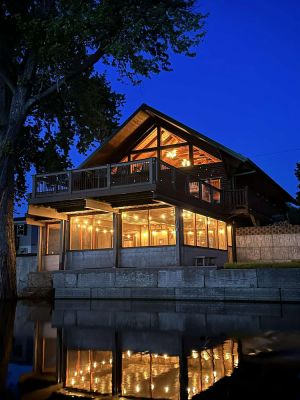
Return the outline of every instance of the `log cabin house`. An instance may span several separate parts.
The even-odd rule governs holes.
[[[39,270],[72,269],[106,267],[157,267],[194,265],[195,258],[200,256],[211,257],[215,264],[221,266],[227,259],[234,260],[234,227],[271,223],[274,217],[286,214],[286,202],[294,202],[293,198],[249,159],[231,150],[147,105],[143,104],[96,150],[75,170],[33,175],[33,185],[26,222],[40,226],[39,243]]]

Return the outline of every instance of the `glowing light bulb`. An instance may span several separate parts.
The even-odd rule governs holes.
[[[93,364],[93,368],[96,368],[97,366],[97,362],[94,362]]]
[[[110,231],[110,233],[113,233],[114,232],[112,228]]]
[[[164,389],[167,394],[169,391],[169,387],[167,385]]]
[[[166,218],[165,214],[162,214],[161,217],[162,219],[166,219]]]
[[[154,384],[151,384],[151,390],[154,390],[155,386]]]
[[[198,352],[194,350],[192,350],[192,356],[194,359],[198,358]]]
[[[77,371],[75,371],[74,374],[75,378],[77,375]]]
[[[99,228],[94,229],[97,231],[95,232],[99,232]]]
[[[75,218],[75,222],[79,222],[79,218]]]
[[[99,378],[97,376],[95,379],[95,383],[98,383],[99,382]]]
[[[105,229],[104,228],[103,233],[107,233],[107,230]]]
[[[138,216],[136,215],[135,214],[133,218],[135,219],[133,220],[138,220]]]
[[[81,225],[79,224],[77,226],[79,229]]]
[[[156,231],[152,231],[152,235],[155,235],[153,236],[157,235],[157,232]]]
[[[127,352],[127,356],[130,357],[132,353],[129,349]]]
[[[84,382],[85,378],[83,375],[81,378],[82,382]]]
[[[93,226],[90,225],[88,228],[89,231],[92,231],[93,227]]]
[[[136,385],[136,392],[139,393],[140,391],[140,386],[138,385]]]
[[[158,354],[154,354],[154,357],[157,358],[158,356]]]
[[[164,359],[167,359],[168,355],[166,354],[163,355]]]
[[[192,235],[193,233],[193,231],[188,231],[188,233],[187,231],[188,235]]]

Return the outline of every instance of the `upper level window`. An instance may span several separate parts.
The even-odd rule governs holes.
[[[182,168],[197,165],[207,164],[222,161],[194,145],[193,147],[186,138],[172,132],[162,127],[158,128],[156,127],[151,129],[129,153],[129,161],[142,160],[148,158],[158,158],[167,163],[177,168]],[[125,162],[128,157],[124,157],[121,162]]]
[[[195,146],[193,146],[193,161],[194,165],[210,164],[211,163],[221,162],[221,160],[216,157],[215,157],[201,149]]]
[[[160,142],[161,146],[166,146],[178,144],[186,143],[186,141],[180,137],[164,129],[161,129],[161,138]]]
[[[155,148],[158,146],[157,141],[157,128],[154,128],[142,141],[138,143],[138,145],[132,150],[142,150],[150,148]]]

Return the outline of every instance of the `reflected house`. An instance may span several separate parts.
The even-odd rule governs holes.
[[[94,267],[149,267],[192,266],[197,256],[213,257],[214,264],[221,266],[233,256],[232,225],[270,224],[273,217],[284,214],[287,203],[295,200],[250,160],[146,105],[142,105],[118,130],[77,169],[48,174],[38,174],[34,176],[27,221],[40,227],[39,244],[39,270],[73,269]],[[160,253],[158,248],[163,248],[163,258]]]
[[[79,393],[83,394],[106,395],[119,395],[132,398],[167,399],[173,400],[190,399],[195,395],[205,391],[225,376],[231,376],[239,362],[238,343],[235,339],[216,339],[204,343],[200,338],[174,333],[178,343],[169,353],[161,353],[154,351],[161,346],[153,340],[151,333],[147,332],[148,345],[153,349],[149,351],[144,339],[139,341],[140,333],[136,332],[116,331],[114,335],[109,335],[112,345],[100,346],[103,339],[96,340],[99,344],[90,349],[80,347],[81,338],[77,336],[68,336],[68,331],[61,328],[57,330],[50,327],[49,323],[39,322],[36,330],[35,363],[35,370],[41,376],[55,378],[57,382],[61,382],[60,394],[67,396],[72,396]],[[123,348],[129,337],[139,351],[130,350]],[[86,342],[90,340],[95,341],[95,333]],[[102,332],[106,337],[105,328]]]

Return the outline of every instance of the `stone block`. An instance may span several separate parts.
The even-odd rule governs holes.
[[[271,247],[261,247],[260,250],[260,260],[265,261],[272,261],[273,259],[273,248]]]
[[[300,269],[296,268],[272,268],[268,269],[257,269],[257,275],[258,287],[275,288],[300,288]]]
[[[223,288],[228,287],[257,287],[257,283],[256,270],[254,269],[227,269],[229,270],[223,269],[225,270],[207,271],[205,273],[205,287],[219,287]]]
[[[176,288],[175,291],[175,295],[177,300],[191,299],[198,300],[211,300],[224,301],[224,288]]]
[[[118,270],[117,272],[116,270],[115,285],[117,287],[131,287],[136,285],[136,274],[135,270]]]
[[[272,288],[225,288],[225,300],[231,301],[250,301],[248,302],[255,301],[273,301],[275,302],[280,301],[280,290]]]
[[[203,270],[200,270],[196,268],[188,268],[184,269],[176,269],[162,270],[158,272],[158,287],[204,287],[204,274]]]
[[[175,290],[170,288],[144,288],[146,289],[140,288],[132,288],[131,291],[131,298],[136,299],[141,299],[145,298],[150,299],[175,299]]]
[[[92,288],[91,291],[91,297],[94,298],[104,299],[108,298],[113,299],[120,299],[118,298],[125,299],[130,299],[131,294],[129,288]]]
[[[276,247],[300,247],[300,234],[293,234],[289,233],[291,234],[274,234],[273,237],[273,246]]]
[[[65,311],[64,312],[63,321],[63,325],[66,326],[75,326],[76,324],[76,311],[71,311],[67,310]]]
[[[260,260],[260,247],[255,247],[251,248],[245,247],[241,248],[237,247],[237,257],[238,261],[255,261]]]
[[[75,288],[77,285],[77,274],[73,273],[68,273],[64,274],[64,284],[66,288],[70,287],[71,288]]]
[[[90,298],[91,290],[88,288],[58,288],[56,289],[55,290],[55,298],[75,298],[73,299],[80,298]]]
[[[281,301],[284,302],[300,302],[300,289],[294,288],[296,289],[291,288],[289,289],[281,289]]]
[[[64,273],[62,272],[54,272],[53,275],[53,287],[56,288],[61,288],[65,286],[65,282]]]
[[[97,272],[79,273],[78,274],[78,278],[77,287],[88,287],[92,288],[99,287],[114,287],[115,283],[115,273],[113,272],[102,272],[101,271]]]

